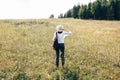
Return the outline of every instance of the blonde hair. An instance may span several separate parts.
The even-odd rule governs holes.
[[[61,31],[65,28],[61,25],[57,25],[56,28],[57,31]]]

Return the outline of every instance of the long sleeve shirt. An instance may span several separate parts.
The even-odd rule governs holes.
[[[68,31],[62,31],[64,32],[60,33],[57,32],[58,43],[64,43],[64,38],[67,36],[72,34],[72,32],[71,31],[67,32]],[[55,40],[56,36],[56,31],[53,36],[53,42]]]

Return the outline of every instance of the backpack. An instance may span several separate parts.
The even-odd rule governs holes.
[[[58,46],[58,40],[57,31],[56,33],[56,37],[53,43],[53,48],[56,50]]]

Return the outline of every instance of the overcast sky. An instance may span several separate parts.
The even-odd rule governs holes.
[[[78,2],[80,4],[86,4],[90,2],[91,1],[90,0],[4,0],[0,0],[0,19],[19,19],[28,18],[26,19],[31,18],[50,18],[48,17],[52,14],[55,14],[53,15],[57,18],[60,13],[65,13],[67,10],[72,8],[76,3],[77,6]],[[96,1],[95,0],[91,0],[92,1]]]

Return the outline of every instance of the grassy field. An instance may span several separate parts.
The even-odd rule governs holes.
[[[89,20],[67,19],[38,19],[36,20],[1,20],[0,23],[0,80],[120,80],[120,21],[103,21]],[[73,34],[65,39],[65,58],[66,60],[65,69],[62,69],[61,64],[59,70],[55,70],[55,53],[51,46],[52,44],[52,40],[53,34],[56,29],[55,28],[57,24],[60,24],[64,25],[65,29],[73,32]]]

